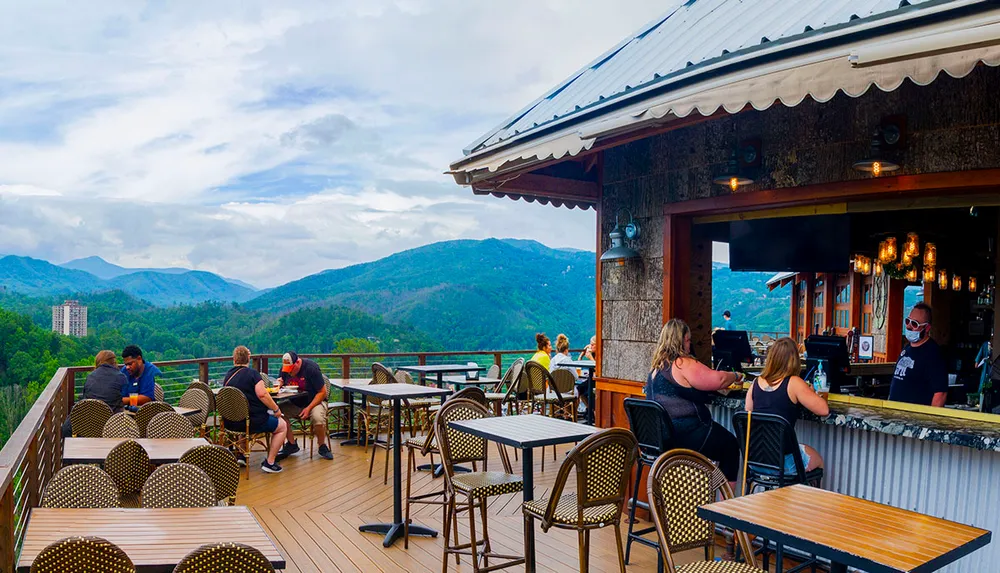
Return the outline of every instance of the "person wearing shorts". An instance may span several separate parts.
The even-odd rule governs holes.
[[[288,352],[283,355],[281,375],[282,385],[296,386],[306,394],[290,400],[284,408],[285,414],[291,418],[307,419],[311,420],[313,433],[317,441],[319,454],[323,459],[332,460],[333,455],[328,443],[328,419],[327,406],[329,393],[319,365],[312,360],[298,357],[295,352]],[[301,450],[292,436],[279,455],[280,460]]]
[[[250,360],[250,350],[244,346],[239,346],[234,349],[233,356],[234,367],[225,374],[223,385],[239,389],[247,399],[251,433],[272,433],[266,459],[262,462],[261,469],[266,473],[277,473],[282,471],[281,466],[277,464],[279,451],[289,435],[287,422],[283,417],[280,409],[268,392],[266,386],[260,373],[249,366]],[[226,420],[225,424],[234,428],[246,422],[242,420]]]

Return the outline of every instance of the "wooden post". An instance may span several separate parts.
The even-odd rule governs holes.
[[[269,371],[268,357],[261,357],[260,360],[260,367],[259,372],[268,373]]]
[[[886,357],[888,362],[895,362],[899,356],[902,350],[903,313],[904,291],[908,283],[903,280],[889,279],[888,300],[886,306]]]
[[[828,273],[825,275],[824,292],[824,320],[823,329],[825,330],[834,327],[835,297],[837,275],[833,273]]]
[[[806,274],[805,281],[805,304],[804,321],[805,319],[804,330],[805,334],[804,339],[806,339],[814,332],[814,316],[815,274]]]
[[[426,365],[426,360],[427,358],[425,354],[418,354],[418,365]]]
[[[494,353],[494,364],[498,366],[502,369],[502,354],[498,353]]]
[[[351,371],[350,362],[350,356],[342,356],[341,361],[342,359],[342,377],[349,380]]]
[[[28,507],[37,507],[41,488],[40,485],[40,475],[38,469],[38,433],[36,433],[32,439],[25,456],[25,470],[22,479],[24,483],[27,494],[26,501]],[[46,431],[47,419],[39,430]],[[55,464],[55,460],[51,460],[51,464]]]
[[[207,384],[209,381],[209,366],[208,362],[202,361],[199,364],[199,380],[202,382]]]
[[[12,479],[0,496],[0,570],[7,571],[14,571],[16,567],[16,560],[17,554],[15,540],[15,530],[14,521],[15,503],[13,494],[14,484]]]
[[[664,225],[663,280],[663,323],[675,317],[687,320],[690,306],[690,279],[692,246],[691,227],[691,218],[672,215],[666,215]]]

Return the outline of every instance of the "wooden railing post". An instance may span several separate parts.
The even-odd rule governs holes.
[[[350,356],[345,356],[341,357],[342,363],[342,378],[346,379],[350,379],[351,367],[350,360],[351,362]]]
[[[267,374],[269,371],[268,357],[260,357],[260,367],[258,371]]]
[[[426,365],[427,363],[427,358],[426,354],[418,354],[418,365]]]
[[[502,354],[500,353],[494,353],[494,364],[501,368],[502,370]]]
[[[202,382],[207,384],[209,381],[209,363],[204,361],[199,362],[199,380]]]
[[[0,496],[0,571],[15,571],[17,554],[16,547],[14,485],[14,480],[11,480]]]

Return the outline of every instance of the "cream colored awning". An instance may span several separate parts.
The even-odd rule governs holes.
[[[577,155],[590,149],[602,139],[669,122],[696,112],[708,117],[723,108],[728,113],[737,113],[749,105],[758,110],[765,110],[778,101],[787,106],[796,106],[808,96],[819,102],[827,102],[840,91],[852,97],[863,95],[873,86],[885,91],[895,90],[907,79],[919,85],[931,84],[942,72],[956,78],[967,76],[979,63],[994,67],[1000,65],[1000,9],[971,16],[885,35],[866,41],[813,52],[714,77],[564,129],[544,138],[502,148],[487,149],[457,162],[451,172],[459,184],[468,184],[500,172],[523,169],[533,163]]]

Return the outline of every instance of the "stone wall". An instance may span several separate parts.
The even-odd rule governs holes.
[[[735,133],[739,140],[758,136],[761,140],[762,166],[756,183],[741,189],[740,193],[866,178],[852,169],[852,163],[867,156],[871,133],[884,116],[906,115],[905,144],[899,175],[1000,167],[1000,71],[982,66],[964,79],[942,77],[926,88],[907,83],[888,94],[874,87],[857,99],[842,94],[823,104],[808,99],[792,109],[778,103],[763,112],[749,111],[640,140],[604,152],[602,251],[610,247],[609,234],[619,209],[629,209],[643,230],[634,246],[643,256],[641,263],[631,261],[624,266],[604,265],[602,272],[602,301],[603,375],[610,378],[644,380],[662,320],[663,247],[663,203],[729,194],[729,189],[712,184],[712,178],[724,170]],[[691,316],[687,317],[695,331],[695,347],[703,351],[711,316],[711,273],[704,265],[711,252],[696,240],[694,246]]]

